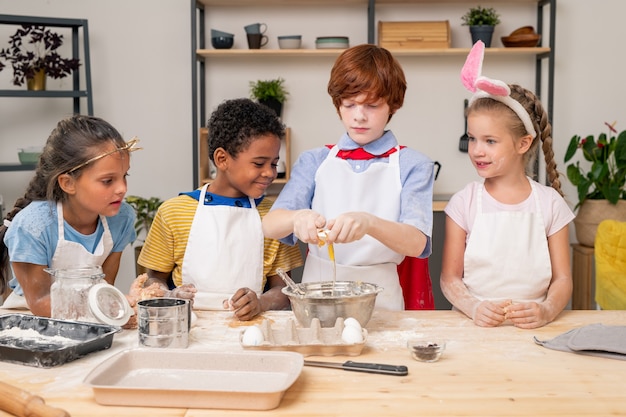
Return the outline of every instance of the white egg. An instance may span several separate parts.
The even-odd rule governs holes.
[[[347,327],[354,327],[360,330],[361,332],[362,328],[360,324],[359,321],[352,317],[349,317],[344,320],[344,326]]]
[[[346,326],[342,332],[342,339],[345,343],[349,344],[353,344],[362,343],[364,339],[363,340],[363,335],[362,330],[357,328],[353,326]]]
[[[246,346],[256,346],[260,345],[265,341],[264,336],[261,330],[258,326],[253,326],[246,329],[242,337],[242,344]]]

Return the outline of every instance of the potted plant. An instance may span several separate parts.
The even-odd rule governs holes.
[[[126,202],[135,210],[136,216],[136,220],[134,225],[137,237],[141,244],[135,246],[135,262],[137,260],[142,248],[142,244],[148,233],[158,209],[163,202],[162,200],[157,197],[144,198],[139,196],[131,195],[126,197]],[[137,276],[145,272],[145,269],[136,262],[136,272]],[[143,239],[139,239],[139,236],[143,236]]]
[[[56,50],[63,44],[63,36],[52,31],[44,26],[32,25],[22,25],[10,38],[8,47],[0,50],[0,72],[7,65],[2,63],[2,59],[9,63],[13,69],[13,85],[21,86],[26,81],[29,89],[36,90],[45,90],[45,80],[47,76],[57,79],[66,77],[79,67],[80,63],[78,59],[72,58],[62,58]]]
[[[564,159],[567,164],[580,149],[583,159],[591,163],[591,167],[584,166],[578,161],[570,163],[567,167],[567,177],[572,184],[577,187],[578,202],[575,207],[578,211],[574,224],[576,228],[576,235],[580,244],[593,247],[597,226],[603,219],[612,219],[620,221],[626,221],[626,130],[618,133],[613,124],[605,123],[609,130],[609,134],[603,133],[599,134],[596,140],[592,134],[584,137],[575,134],[570,141]]]
[[[480,6],[476,6],[469,9],[461,18],[463,22],[462,24],[469,27],[472,38],[472,44],[476,43],[478,40],[482,40],[486,47],[490,47],[493,33],[495,26],[500,23],[499,15],[494,8],[485,8]]]
[[[282,115],[282,105],[286,100],[288,93],[284,85],[285,80],[281,78],[269,80],[259,80],[250,82],[250,98],[255,99],[260,103],[265,105],[274,110],[279,117]]]

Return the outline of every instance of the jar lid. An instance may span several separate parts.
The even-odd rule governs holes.
[[[117,288],[107,283],[100,283],[93,286],[89,292],[89,305],[92,313],[101,323],[118,326],[121,326],[127,323],[132,313],[131,307],[124,294]]]

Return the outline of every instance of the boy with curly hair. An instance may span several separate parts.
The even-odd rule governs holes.
[[[272,309],[284,309],[289,307],[289,299],[281,292],[284,282],[275,272],[279,268],[288,271],[302,265],[299,249],[280,243],[276,240],[263,238],[261,219],[269,210],[272,203],[263,195],[276,177],[281,140],[284,136],[284,125],[271,109],[247,99],[234,99],[222,102],[212,114],[208,123],[209,137],[209,156],[218,171],[215,179],[198,189],[167,200],[159,208],[138,260],[139,264],[148,269],[146,287],[156,282],[164,288],[170,278],[179,289],[177,295],[192,299],[196,309],[231,309],[238,320],[250,320],[262,312]]]

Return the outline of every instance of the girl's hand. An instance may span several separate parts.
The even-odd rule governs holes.
[[[534,302],[529,302],[525,303],[517,303],[510,305],[506,314],[506,318],[511,321],[513,325],[520,328],[529,329],[537,328],[543,326],[549,322],[549,313],[547,308],[542,304]]]
[[[197,289],[194,284],[184,284],[173,289],[166,292],[165,297],[171,297],[176,298],[187,299],[193,302]]]
[[[511,300],[506,300],[497,302],[485,300],[478,303],[474,309],[473,320],[476,325],[483,327],[495,327],[501,325],[506,319],[507,310],[511,304]]]
[[[223,304],[224,308],[232,310],[236,318],[242,321],[249,321],[262,312],[260,303],[256,293],[248,288],[242,288],[237,290],[230,299],[224,300]]]

